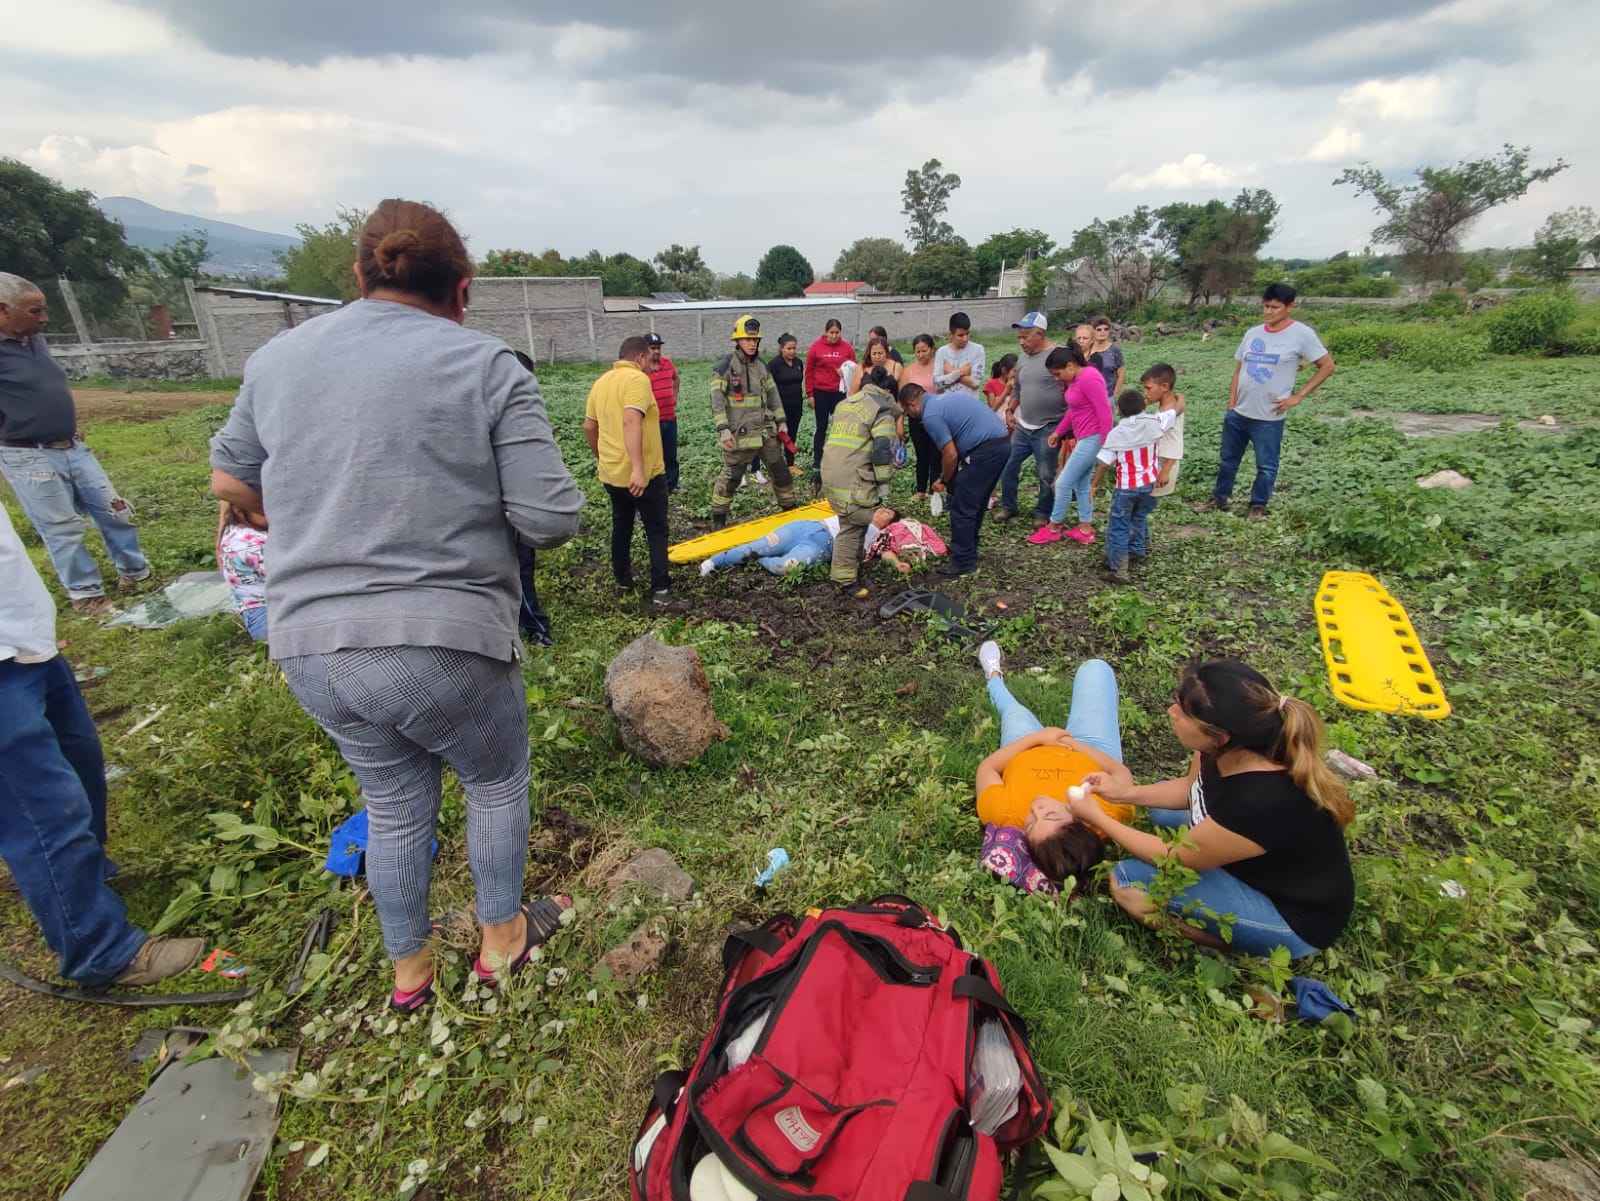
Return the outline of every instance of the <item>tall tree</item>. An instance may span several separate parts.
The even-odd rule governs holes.
[[[864,281],[879,290],[888,290],[893,273],[909,256],[903,244],[894,239],[885,237],[864,237],[857,240],[839,254],[830,277],[835,280],[855,280]]]
[[[957,238],[951,241],[930,245],[912,254],[896,271],[891,280],[891,289],[898,293],[914,294],[925,298],[932,295],[956,297],[970,296],[981,292],[986,283],[973,250],[962,240]]]
[[[663,290],[683,292],[696,299],[708,299],[715,294],[716,277],[703,260],[699,245],[687,247],[674,243],[654,256],[654,264],[658,269]]]
[[[106,316],[117,309],[127,295],[125,275],[144,266],[144,254],[127,244],[122,226],[95,207],[91,191],[70,189],[14,159],[0,157],[0,270],[24,276],[53,291],[54,280],[59,276],[91,287],[79,288],[79,300],[89,317]]]
[[[605,257],[597,250],[592,249],[583,256],[569,260],[567,274],[573,276],[599,276],[604,296],[646,296],[661,289],[660,279],[654,267],[645,261],[625,252],[618,252]]]
[[[992,234],[973,249],[985,280],[992,283],[997,280],[1001,267],[1024,267],[1029,250],[1036,251],[1039,258],[1048,257],[1055,249],[1055,241],[1041,230],[1018,227],[1008,232]]]
[[[296,232],[300,239],[299,246],[275,253],[275,257],[283,270],[286,291],[302,295],[352,300],[359,294],[353,267],[356,257],[356,240],[369,214],[363,209],[337,207],[335,220],[320,228],[310,224],[297,225]]]
[[[778,244],[769,249],[760,261],[755,279],[755,291],[758,298],[776,298],[801,296],[805,288],[814,282],[815,276],[809,261],[794,247],[786,244]]]
[[[1545,181],[1566,168],[1564,159],[1542,168],[1530,168],[1531,148],[1505,145],[1497,156],[1460,162],[1450,167],[1422,167],[1416,172],[1418,182],[1402,187],[1389,181],[1382,171],[1366,161],[1341,173],[1333,185],[1349,184],[1374,201],[1374,210],[1385,217],[1372,233],[1375,242],[1400,248],[1407,272],[1423,282],[1451,282],[1461,276],[1460,244],[1466,229],[1474,219],[1493,208],[1524,196],[1533,184]]]
[[[1565,281],[1567,270],[1577,264],[1585,252],[1600,251],[1600,222],[1593,208],[1586,206],[1575,206],[1551,214],[1534,236],[1534,270],[1542,278],[1555,282]]]
[[[1179,202],[1156,209],[1161,239],[1173,249],[1176,273],[1188,287],[1190,307],[1203,297],[1221,296],[1225,301],[1252,279],[1258,266],[1258,252],[1271,237],[1278,210],[1277,200],[1265,189],[1244,189],[1229,206],[1216,199],[1203,205]]]
[[[1125,312],[1157,296],[1173,274],[1175,266],[1171,244],[1162,235],[1156,215],[1148,206],[1140,206],[1131,213],[1111,220],[1099,219],[1077,231],[1063,256],[1076,283],[1113,311]]]
[[[714,295],[727,299],[744,300],[755,298],[755,283],[751,276],[743,272],[731,275],[717,276]]]
[[[489,250],[479,265],[479,274],[491,277],[512,277],[531,276],[542,277],[561,276],[567,274],[567,264],[556,250],[548,249],[537,255],[527,251],[512,249]]]
[[[943,172],[941,160],[934,158],[924,163],[920,169],[908,171],[902,192],[903,212],[908,219],[908,236],[914,249],[919,251],[935,245],[951,242],[955,237],[953,227],[943,219],[951,196],[961,183],[960,177],[952,172]]]
[[[180,235],[164,248],[146,251],[149,261],[157,274],[172,280],[199,280],[205,278],[203,267],[209,255],[208,239],[205,234],[197,230],[191,230]]]

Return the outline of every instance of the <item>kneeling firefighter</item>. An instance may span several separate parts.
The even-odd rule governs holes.
[[[869,592],[858,580],[864,537],[875,511],[886,504],[891,477],[896,464],[904,461],[904,449],[899,439],[898,422],[902,411],[897,400],[898,386],[891,374],[876,366],[857,394],[837,405],[829,425],[822,462],[821,478],[825,496],[841,522],[833,547],[830,577],[835,586],[860,599]]]
[[[793,478],[782,447],[791,443],[776,385],[760,356],[760,321],[748,315],[738,318],[732,330],[733,352],[713,366],[710,387],[711,408],[720,444],[723,465],[712,495],[712,522],[714,530],[726,527],[730,508],[743,476],[759,459],[768,468],[776,501],[784,511],[797,507]]]

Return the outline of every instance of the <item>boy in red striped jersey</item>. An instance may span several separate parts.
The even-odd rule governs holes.
[[[1185,407],[1178,397],[1172,407],[1148,413],[1143,392],[1130,388],[1119,395],[1116,406],[1122,419],[1104,439],[1089,492],[1097,490],[1108,469],[1115,472],[1114,496],[1106,533],[1107,579],[1116,584],[1129,584],[1129,559],[1144,560],[1148,551],[1149,537],[1148,517],[1160,501],[1152,494],[1160,472],[1159,446],[1162,434],[1171,428]]]

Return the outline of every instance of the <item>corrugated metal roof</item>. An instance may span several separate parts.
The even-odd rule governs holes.
[[[232,287],[221,285],[203,284],[195,286],[195,291],[229,296],[239,298],[273,300],[293,303],[338,306],[343,304],[342,299],[315,297],[258,289]]]

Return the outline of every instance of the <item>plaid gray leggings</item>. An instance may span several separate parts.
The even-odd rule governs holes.
[[[518,664],[446,648],[402,646],[354,649],[281,659],[278,663],[298,700],[337,744],[361,787],[370,819],[365,873],[391,960],[419,952],[430,937],[429,894],[432,850],[441,799],[441,766],[448,762],[466,793],[468,858],[475,884],[478,921],[490,925],[513,920],[521,903],[529,830],[529,761],[526,697]]]

